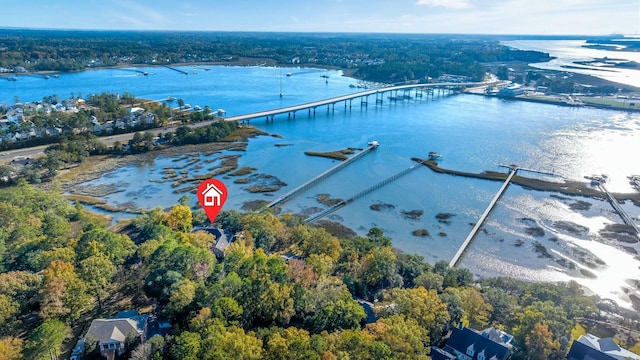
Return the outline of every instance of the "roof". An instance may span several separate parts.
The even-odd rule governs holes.
[[[88,331],[86,337],[90,336],[96,339],[100,343],[123,342],[129,334],[133,332],[138,336],[144,332],[144,326],[147,319],[147,315],[140,315],[133,318],[98,319],[93,320]]]
[[[477,355],[483,352],[486,359],[506,360],[509,354],[509,348],[502,344],[494,341],[468,328],[459,329],[457,328],[453,328],[449,339],[444,349],[449,353],[453,353],[453,349],[466,355],[467,349],[471,348],[474,350],[472,359],[477,359]]]
[[[640,360],[640,355],[635,354],[617,345],[612,338],[598,338],[597,336],[590,334],[585,334],[573,343],[569,353],[568,360]]]

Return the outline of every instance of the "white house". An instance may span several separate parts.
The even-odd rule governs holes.
[[[202,193],[204,198],[204,206],[221,206],[221,200],[220,198],[223,192],[213,184],[207,184],[207,186]]]

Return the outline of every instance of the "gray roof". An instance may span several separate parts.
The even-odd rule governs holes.
[[[126,336],[133,332],[138,336],[142,334],[144,330],[144,322],[135,320],[130,318],[117,318],[115,319],[97,319],[93,320],[87,333],[87,337],[91,336],[101,343],[122,342],[126,339]],[[142,317],[146,320],[146,314],[139,317]]]

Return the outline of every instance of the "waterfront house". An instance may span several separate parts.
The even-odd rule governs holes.
[[[493,328],[490,328],[480,332],[467,328],[453,328],[444,348],[432,347],[430,356],[434,360],[505,360],[510,359],[513,336]]]
[[[574,341],[571,347],[567,357],[568,360],[640,360],[640,355],[635,354],[621,347],[614,342],[612,338],[599,338],[591,334],[581,335],[578,340]]]
[[[93,320],[84,338],[83,344],[91,343],[95,343],[101,355],[108,359],[114,359],[118,356],[122,355],[126,350],[126,344],[128,340],[136,340],[142,343],[146,341],[147,333],[148,315],[141,315],[136,311],[126,311],[118,314],[116,318],[104,319],[97,319]]]

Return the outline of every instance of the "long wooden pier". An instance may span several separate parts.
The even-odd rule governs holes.
[[[324,217],[336,211],[354,201],[370,193],[395,180],[407,174],[421,165],[422,164],[415,164],[404,170],[390,177],[385,179],[378,183],[362,191],[361,191],[347,199],[342,201],[335,205],[315,215],[313,215],[306,219],[306,223],[311,223]]]
[[[605,187],[602,183],[599,183],[598,186],[602,192],[606,193],[609,199],[609,202],[619,215],[625,224],[626,224],[634,229],[636,237],[640,239],[640,230],[638,227],[628,214],[626,213],[617,200]]]
[[[375,142],[357,154],[354,155],[348,159],[341,162],[335,166],[325,171],[280,197],[267,205],[268,209],[284,203],[317,184],[331,175],[362,157],[371,151],[377,148],[378,144]]]
[[[451,267],[455,267],[460,260],[463,254],[468,247],[483,224],[491,211],[504,192],[519,169],[516,165],[507,165],[511,170],[509,175],[484,212],[476,223],[471,231],[450,262],[449,265]]]
[[[181,73],[185,75],[188,75],[188,72],[186,72],[175,67],[173,67],[166,65],[162,65],[162,66],[175,71]]]

